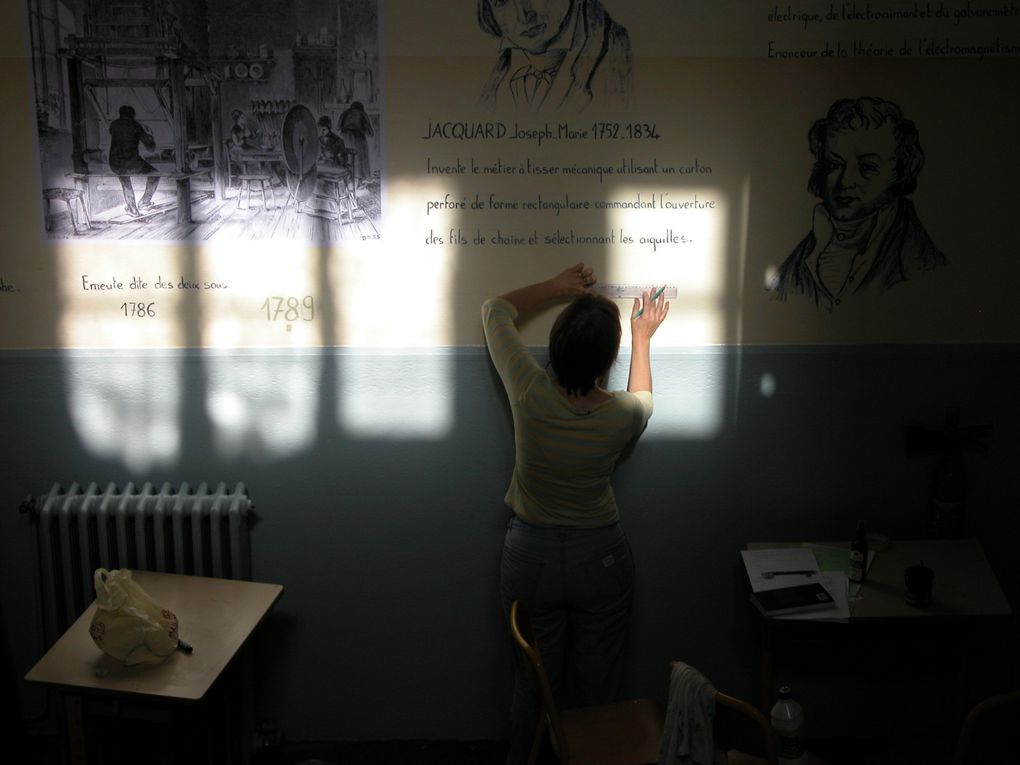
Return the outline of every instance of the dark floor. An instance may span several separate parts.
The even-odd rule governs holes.
[[[368,765],[466,765],[470,763],[480,765],[503,765],[507,745],[503,742],[475,741],[471,742],[417,741],[400,742],[333,742],[289,744],[262,753],[254,760],[253,765]]]
[[[335,742],[287,744],[262,753],[255,760],[254,765],[503,765],[506,749],[505,742],[478,741],[466,742]],[[952,741],[940,741],[932,736],[920,740],[889,742],[834,740],[812,742],[811,751],[818,759],[819,765],[949,765],[952,757]],[[558,762],[549,752],[538,761],[544,765]]]
[[[254,757],[252,765],[503,765],[507,743],[496,741],[401,741],[397,742],[326,742],[288,743],[264,750]],[[951,762],[953,741],[933,736],[922,739],[892,742],[833,740],[811,742],[810,750],[819,765],[947,765]],[[57,765],[66,761],[61,755],[59,742],[54,739],[35,739],[25,757],[17,759],[18,765]],[[540,765],[549,765],[558,761],[547,751],[539,761]],[[1014,751],[1012,759],[994,760],[1001,763],[1020,762]]]

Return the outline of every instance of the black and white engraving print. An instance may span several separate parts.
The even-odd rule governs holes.
[[[46,230],[51,238],[84,237],[125,240],[213,241],[248,240],[360,241],[379,237],[381,100],[378,0],[27,0]]]

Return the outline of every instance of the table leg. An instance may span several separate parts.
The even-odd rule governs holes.
[[[774,700],[776,682],[772,631],[768,619],[763,617],[758,617],[760,632],[760,671],[759,686],[757,696],[757,706],[764,714],[768,715]]]
[[[255,718],[255,672],[254,649],[252,645],[247,644],[241,648],[240,674],[241,698],[240,728],[241,732],[240,755],[242,765],[248,765],[252,762],[253,750],[253,743],[256,725]]]
[[[84,725],[83,700],[81,696],[73,694],[64,694],[64,701],[67,730],[69,761],[72,765],[86,765],[86,755]]]

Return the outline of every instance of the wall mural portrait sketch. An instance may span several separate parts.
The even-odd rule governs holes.
[[[559,110],[579,112],[591,104],[618,106],[627,106],[633,86],[631,42],[627,29],[612,19],[599,0],[477,0],[477,18],[482,31],[500,40],[498,59],[483,87],[480,101],[483,106],[510,105],[522,111],[542,111]]]
[[[805,236],[779,268],[770,286],[777,300],[800,296],[812,298],[817,306],[832,311],[846,299],[863,292],[883,292],[949,264],[926,231],[909,196],[916,189],[924,158],[917,128],[894,103],[875,97],[836,100],[825,117],[813,123],[807,138],[815,160],[807,189],[822,201],[814,209],[811,231]]]
[[[47,236],[53,238],[189,241],[286,240],[322,243],[378,239],[381,214],[380,140],[382,123],[378,0],[27,0],[41,181]],[[324,145],[320,127],[328,122],[330,140]],[[65,208],[49,209],[55,201],[66,201]]]

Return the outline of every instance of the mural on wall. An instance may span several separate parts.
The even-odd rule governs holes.
[[[153,239],[174,241],[287,240],[314,242],[359,241],[379,237],[380,168],[379,0],[27,0],[46,229],[50,238]]]
[[[915,189],[925,160],[917,128],[894,103],[875,97],[836,100],[825,117],[814,122],[807,136],[814,163],[807,189],[821,201],[815,208],[811,229],[780,267],[771,286],[777,299],[785,300],[792,295],[812,298],[817,306],[831,311],[849,296],[866,291],[884,291],[948,264],[947,258],[932,241],[921,222],[909,196]]]
[[[662,345],[845,343],[1013,342],[1017,328],[1010,286],[1018,266],[1001,254],[1015,250],[1018,234],[1003,216],[989,215],[988,199],[1015,199],[1010,172],[987,173],[1009,156],[1020,107],[1012,96],[1020,65],[1020,17],[991,0],[903,6],[899,3],[770,6],[726,0],[709,3],[659,3],[646,0],[486,0],[429,7],[375,0],[24,0],[3,12],[26,21],[28,45],[1,61],[8,69],[7,194],[0,218],[12,238],[0,268],[1,340],[9,347],[444,347],[479,344],[477,303],[512,270],[518,280],[542,279],[556,263],[586,261],[614,286],[675,284],[678,297]],[[372,309],[397,277],[424,296],[425,320],[408,321],[404,310],[379,315]],[[32,181],[31,128],[38,136],[40,187]],[[59,305],[50,322],[38,322],[38,305]],[[527,341],[544,342],[545,328],[535,322]],[[22,93],[30,67],[35,99]]]
[[[602,105],[625,105],[632,90],[632,51],[627,29],[612,19],[599,0],[547,0],[540,2],[525,0],[477,0],[477,15],[481,30],[501,40],[497,62],[484,86],[480,100],[483,105],[510,104],[523,111],[582,110],[594,101]]]

